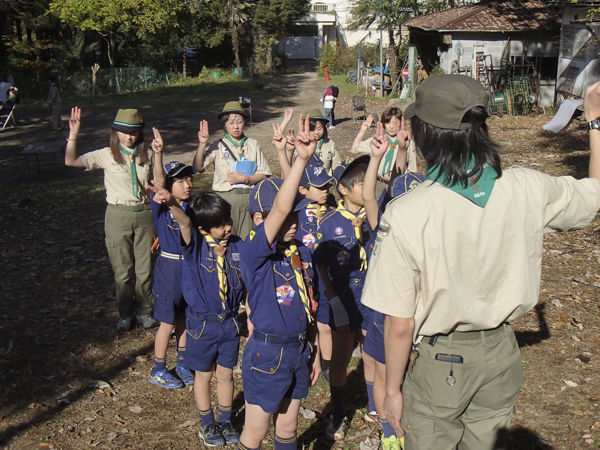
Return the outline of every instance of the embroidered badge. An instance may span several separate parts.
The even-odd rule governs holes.
[[[257,233],[253,230],[251,230],[249,234],[249,235],[250,240],[254,240],[253,239],[256,234]]]
[[[311,223],[315,222],[314,221],[314,217],[313,216],[309,216],[308,218],[308,222]]]
[[[288,306],[291,305],[295,292],[295,291],[289,283],[283,285],[276,288],[276,294],[277,300],[280,305]]]
[[[230,155],[228,151],[226,150],[224,150],[223,153],[224,158],[226,159],[230,158]]]
[[[302,241],[306,247],[312,250],[314,246],[315,242],[315,237],[310,233],[309,233],[302,237]]]
[[[319,176],[324,169],[324,167],[322,166],[315,166],[314,169],[314,176]]]
[[[233,261],[238,262],[240,261],[240,253],[232,253],[232,257]]]
[[[334,229],[336,235],[338,235],[338,236],[343,234],[343,228],[341,227],[336,227],[335,230]]]
[[[349,253],[345,250],[341,250],[337,253],[336,257],[338,264],[343,265],[347,265],[349,256]]]

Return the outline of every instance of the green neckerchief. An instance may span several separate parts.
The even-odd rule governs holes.
[[[398,138],[394,141],[388,134],[388,138],[389,148],[385,154],[384,165],[382,170],[383,176],[387,176],[391,173],[393,166],[394,155],[398,142]]]
[[[238,148],[238,153],[240,160],[246,159],[244,153],[242,149],[247,139],[248,138],[243,135],[239,143],[234,140],[229,134],[230,133],[225,133],[225,138],[233,145]]]
[[[321,157],[321,153],[320,150],[321,150],[324,143],[324,138],[321,138],[317,143],[317,148],[316,155],[319,159]]]
[[[467,183],[467,187],[463,187],[462,183],[458,182],[453,186],[448,186],[443,171],[441,174],[438,166],[428,167],[426,171],[426,179],[434,181],[440,172],[440,175],[437,181],[444,186],[466,198],[482,208],[484,208],[493,190],[497,176],[495,169],[489,163],[484,163],[481,175],[477,181],[473,175]],[[465,167],[466,172],[469,173],[475,164],[472,162]]]
[[[134,197],[138,197],[139,192],[138,187],[136,170],[135,163],[135,157],[137,150],[137,146],[131,151],[127,150],[125,147],[120,144],[119,145],[120,150],[129,157],[129,164],[132,183],[132,190]]]

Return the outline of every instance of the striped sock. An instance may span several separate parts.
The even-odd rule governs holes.
[[[276,435],[275,436],[274,440],[275,444],[275,449],[278,450],[296,450],[297,448],[297,437],[295,434],[293,437],[289,438],[282,438]]]
[[[369,406],[369,411],[373,411],[377,409],[376,408],[374,401],[373,390],[373,381],[369,381],[365,380],[367,390]]]
[[[154,356],[152,372],[157,372],[162,370],[166,368],[166,358],[159,358],[155,356]]]
[[[237,449],[240,450],[258,450],[258,448],[252,448],[245,446],[240,440],[238,443]]]
[[[212,408],[208,408],[210,409],[203,411],[199,409],[198,408],[198,412],[201,422],[201,426],[203,427],[207,426],[207,425],[215,422],[214,412],[213,412]]]
[[[339,417],[345,416],[345,407],[344,402],[346,385],[337,387],[330,386],[331,398],[333,409],[333,414]]]
[[[231,416],[232,412],[232,406],[223,406],[219,403],[217,411],[217,415],[218,419],[217,422],[222,423],[229,421],[230,421]]]
[[[381,423],[383,434],[382,432],[382,437],[388,438],[392,436],[397,436],[395,431],[387,419],[381,419],[380,417],[380,425]]]
[[[178,347],[177,364],[177,366],[181,367],[184,366],[185,355],[186,347]]]

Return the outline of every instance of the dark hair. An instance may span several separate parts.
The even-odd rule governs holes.
[[[430,168],[438,165],[441,169],[439,174],[445,173],[445,180],[440,180],[452,186],[460,182],[465,188],[470,177],[474,177],[478,180],[481,175],[484,163],[489,163],[495,170],[499,179],[502,174],[501,164],[498,152],[499,146],[490,137],[486,123],[487,111],[483,106],[475,106],[464,115],[462,123],[472,123],[472,128],[459,130],[443,129],[424,122],[415,115],[411,120],[411,127],[415,143]],[[470,159],[474,162],[473,169],[467,174],[465,166]]]
[[[165,177],[165,189],[171,192],[172,190],[173,185],[177,180],[184,179],[188,177],[192,177],[193,173],[193,168],[189,167],[183,170],[175,176],[171,177]]]
[[[343,176],[339,181],[338,186],[338,193],[339,191],[339,185],[343,185],[345,187],[351,192],[355,184],[356,184],[364,180],[367,169],[367,164],[360,164],[355,167],[348,173]]]
[[[54,75],[48,75],[47,80],[51,82],[52,83],[57,83],[58,81],[57,77]]]
[[[151,163],[149,157],[145,147],[143,129],[141,129],[137,139],[135,143],[137,149],[135,157],[138,159],[138,164],[143,166],[143,165]],[[120,143],[117,133],[117,130],[111,129],[110,145],[111,152],[113,157],[117,163],[122,164],[126,164],[126,161],[119,147]]]
[[[315,120],[311,119],[310,122],[310,131],[314,132],[316,128],[317,122],[321,122],[323,126],[323,136],[324,142],[328,142],[328,137],[327,122],[320,120]]]
[[[241,113],[233,112],[232,113],[228,113],[221,116],[221,121],[222,129],[225,130],[226,130],[225,125],[227,121],[228,121],[231,115],[235,114],[240,116],[244,121],[244,125],[245,125],[247,121],[245,115],[244,117]]]
[[[392,107],[387,109],[382,113],[381,118],[381,122],[384,124],[389,123],[393,117],[395,117],[400,121],[403,116],[401,109],[397,107]]]
[[[231,205],[225,200],[217,194],[213,192],[200,192],[190,199],[186,209],[186,213],[191,219],[195,227],[200,227],[208,233],[212,229],[220,226],[231,219]]]

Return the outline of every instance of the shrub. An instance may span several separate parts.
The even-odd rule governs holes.
[[[352,47],[342,48],[339,41],[325,44],[322,49],[321,55],[318,59],[319,63],[317,70],[319,74],[323,75],[324,68],[327,68],[328,72],[333,75],[340,74],[344,74],[351,68],[356,68],[358,59],[358,44]],[[372,68],[379,64],[379,46],[376,44],[363,44],[361,48],[361,60],[365,66],[369,64]]]

